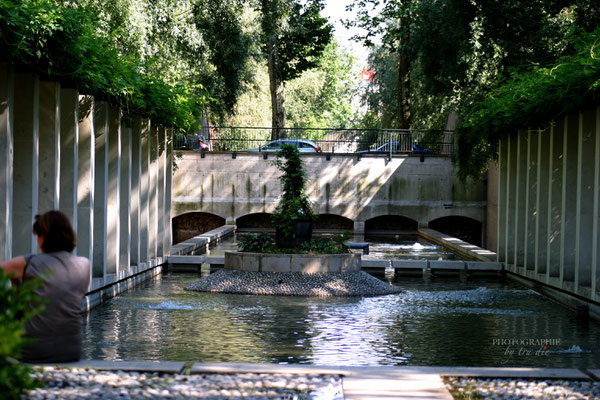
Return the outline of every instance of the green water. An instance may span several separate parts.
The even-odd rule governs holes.
[[[308,363],[327,365],[442,365],[475,366],[600,367],[600,324],[578,320],[574,314],[537,293],[509,283],[482,281],[461,282],[457,279],[447,278],[426,283],[419,279],[401,278],[393,283],[404,290],[401,294],[367,298],[306,298],[250,296],[187,292],[182,288],[200,277],[196,274],[165,274],[92,310],[84,319],[84,358],[114,360],[170,360],[212,362]],[[551,344],[543,351],[541,340],[552,340]]]

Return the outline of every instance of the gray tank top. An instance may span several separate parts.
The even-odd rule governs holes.
[[[23,280],[28,280],[38,276],[42,277],[44,284],[34,292],[45,301],[43,311],[26,322],[26,337],[36,339],[33,343],[26,346],[22,351],[22,360],[26,362],[65,362],[79,360],[81,356],[82,328],[82,301],[88,289],[90,278],[90,265],[88,259],[64,251],[50,253],[25,256],[27,264]]]

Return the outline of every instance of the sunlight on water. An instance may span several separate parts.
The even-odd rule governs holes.
[[[401,294],[378,297],[352,298],[318,298],[251,296],[187,292],[182,288],[200,277],[196,274],[169,274],[155,279],[92,310],[84,319],[84,358],[115,360],[164,360],[233,362],[306,363],[329,365],[437,365],[575,367],[597,366],[600,358],[597,342],[600,332],[600,324],[577,320],[574,314],[533,291],[498,282],[470,281],[466,283],[450,278],[426,283],[419,279],[403,278],[393,283],[404,290]],[[548,349],[544,356],[529,355],[507,359],[506,354],[509,348],[498,339],[559,339],[559,344]]]

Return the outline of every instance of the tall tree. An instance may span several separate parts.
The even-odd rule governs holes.
[[[242,92],[244,82],[249,79],[248,62],[251,55],[253,39],[243,27],[244,8],[247,0],[79,0],[75,2],[68,0],[59,0],[67,6],[79,5],[94,8],[99,18],[98,33],[110,39],[123,54],[141,59],[144,65],[143,73],[152,73],[163,77],[168,81],[186,84],[191,90],[200,93],[210,93],[210,97],[217,100],[209,103],[213,116],[223,116],[232,110],[236,100]]]
[[[272,115],[272,140],[285,136],[285,131],[280,128],[285,128],[285,82],[297,77],[303,72],[316,66],[318,59],[331,39],[332,35],[332,26],[319,14],[323,7],[322,0],[312,0],[303,6],[300,2],[292,0],[260,0],[259,8],[264,48],[268,62]]]
[[[396,93],[397,97],[396,103],[397,107],[396,111],[397,115],[393,120],[395,124],[394,128],[405,129],[411,129],[411,62],[406,51],[406,47],[411,38],[411,25],[413,5],[416,0],[360,0],[353,3],[346,8],[350,11],[355,11],[357,18],[353,21],[347,21],[347,25],[360,27],[366,31],[365,35],[359,35],[355,38],[362,41],[369,46],[373,46],[373,40],[376,36],[381,38],[383,49],[387,49],[391,53],[395,53],[396,64],[394,69],[397,75],[398,89]]]

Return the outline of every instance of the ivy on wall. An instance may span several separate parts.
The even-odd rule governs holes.
[[[475,104],[463,118],[457,130],[459,149],[456,156],[462,178],[469,176],[478,177],[486,170],[488,161],[497,157],[497,146],[502,135],[520,128],[533,127],[542,127],[558,117],[588,104],[596,104],[600,99],[600,27],[591,33],[579,32],[573,34],[572,41],[576,50],[574,55],[563,57],[555,64],[548,66],[535,65],[525,72],[514,73],[481,101]]]

